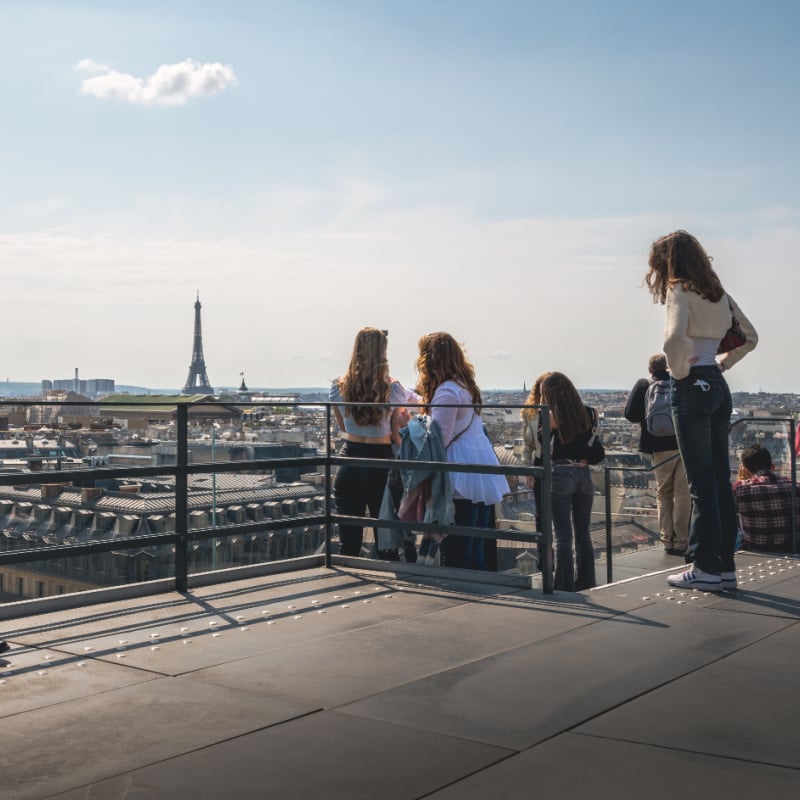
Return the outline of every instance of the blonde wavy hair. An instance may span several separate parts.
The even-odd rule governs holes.
[[[648,260],[649,270],[645,277],[645,282],[649,289],[655,303],[665,304],[668,289],[679,283],[685,291],[691,291],[713,302],[718,302],[725,294],[720,280],[712,266],[712,260],[696,238],[684,230],[677,230],[653,242]]]
[[[419,354],[416,364],[418,375],[417,391],[426,405],[430,403],[438,387],[447,380],[453,380],[469,391],[478,414],[482,403],[482,395],[476,382],[474,367],[466,357],[462,348],[450,334],[443,332],[436,332],[422,336],[418,342]]]
[[[388,361],[386,355],[388,340],[387,331],[366,327],[357,332],[348,368],[344,375],[338,379],[338,390],[345,402],[386,403],[390,400],[391,381]],[[350,406],[345,409],[345,414],[349,415],[361,426],[373,426],[379,424],[387,415],[388,410],[379,406]]]
[[[540,408],[533,408],[529,406],[537,406],[542,404],[541,395],[541,386],[542,380],[551,373],[544,373],[537,377],[532,386],[528,396],[525,402],[526,407],[522,409],[520,416],[523,420],[532,421],[540,412]]]

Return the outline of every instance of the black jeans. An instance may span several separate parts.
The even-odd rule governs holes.
[[[589,466],[568,465],[555,463],[552,470],[551,489],[552,518],[556,552],[554,588],[563,591],[581,591],[596,586],[594,552],[590,529],[594,490]]]
[[[737,524],[729,459],[729,434],[732,406],[730,391],[721,371],[715,366],[694,366],[686,378],[671,381],[671,406],[678,444],[688,480],[693,506],[689,535],[689,550],[697,566],[707,573],[716,575],[735,570],[734,558]]]
[[[363,467],[354,463],[340,466],[337,471],[333,487],[333,495],[336,514],[350,516],[365,516],[367,509],[370,517],[378,519],[389,468]],[[394,456],[391,444],[368,444],[345,441],[339,451],[339,455],[351,458],[390,459]],[[363,538],[363,527],[354,525],[339,525],[340,554],[355,556],[360,555]]]

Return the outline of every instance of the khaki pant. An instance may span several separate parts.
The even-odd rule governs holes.
[[[686,474],[678,450],[669,450],[652,454],[657,491],[657,509],[660,538],[665,547],[683,550],[687,548],[691,508],[691,498]]]

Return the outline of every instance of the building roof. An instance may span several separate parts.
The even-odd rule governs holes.
[[[92,501],[83,502],[80,488],[66,486],[59,494],[42,501],[39,487],[0,487],[0,500],[9,500],[18,505],[26,502],[34,506],[60,507],[70,509],[91,509],[95,512],[107,512],[111,514],[170,514],[175,512],[175,496],[172,490],[138,493],[108,491]],[[238,485],[231,483],[217,487],[215,492],[209,484],[205,486],[195,481],[189,490],[188,505],[189,510],[208,508],[215,504],[220,508],[240,504],[279,502],[309,498],[319,495],[319,488],[307,483],[280,484],[273,486],[266,486],[240,481]]]
[[[155,415],[173,414],[178,405],[190,405],[193,409],[193,416],[200,412],[204,415],[213,416],[226,416],[237,415],[241,413],[237,407],[223,403],[216,402],[213,396],[199,394],[187,395],[145,395],[113,394],[105,396],[100,402],[101,413],[119,415],[134,413],[138,415],[146,415],[151,413]]]

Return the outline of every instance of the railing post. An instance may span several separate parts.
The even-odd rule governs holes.
[[[332,407],[330,403],[326,406],[326,449],[325,472],[324,486],[325,486],[324,504],[325,526],[325,564],[326,568],[330,568],[332,564],[332,547],[331,494],[332,489],[331,484],[331,458],[332,454],[331,441],[332,427],[331,423],[332,411]]]
[[[176,477],[175,500],[175,532],[177,536],[175,547],[175,575],[176,591],[185,593],[188,589],[188,539],[187,535],[188,527],[188,404],[177,404],[176,409]]]
[[[796,420],[790,417],[790,436],[789,440],[790,458],[791,500],[791,509],[793,545],[793,553],[798,554],[798,509],[797,486],[797,454],[795,450],[796,428]]]
[[[610,584],[613,580],[612,549],[612,542],[611,527],[612,523],[611,502],[610,467],[604,465],[604,482],[605,504],[606,553],[607,563],[607,570],[606,582]]]
[[[540,411],[542,422],[542,458],[544,473],[542,477],[541,508],[542,540],[541,566],[542,574],[542,589],[544,594],[552,594],[554,590],[552,512],[551,492],[552,470],[550,448],[550,429],[549,406],[541,406]]]

